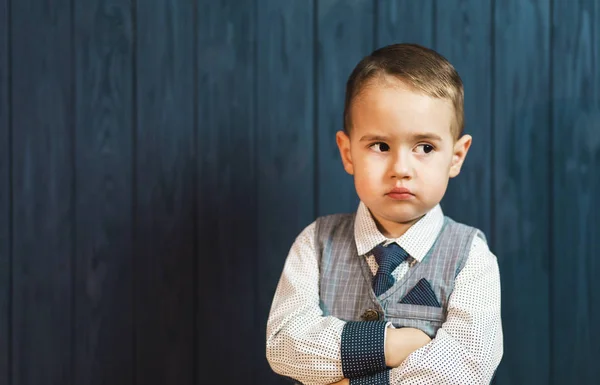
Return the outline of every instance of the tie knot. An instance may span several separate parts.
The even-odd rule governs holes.
[[[379,266],[378,270],[383,272],[390,273],[403,262],[408,258],[409,254],[401,247],[397,243],[392,243],[388,246],[378,245],[372,251],[375,258]]]

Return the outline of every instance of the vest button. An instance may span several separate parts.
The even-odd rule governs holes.
[[[363,314],[361,317],[364,321],[377,321],[380,319],[380,315],[378,311],[373,309],[367,309]]]

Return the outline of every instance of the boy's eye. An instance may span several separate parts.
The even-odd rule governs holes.
[[[390,148],[386,143],[380,142],[373,143],[373,144],[369,146],[377,151],[382,152],[389,151],[390,149]]]
[[[432,145],[426,144],[422,144],[417,146],[418,149],[422,149],[419,151],[416,152],[421,152],[427,154],[434,150],[434,148]]]

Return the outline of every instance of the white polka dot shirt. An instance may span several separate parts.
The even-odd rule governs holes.
[[[500,314],[500,277],[496,258],[482,239],[475,236],[465,265],[456,278],[454,291],[449,298],[446,320],[430,343],[412,353],[399,367],[385,369],[379,373],[351,378],[351,384],[400,384],[405,385],[462,384],[489,384],[503,354],[503,337]],[[383,351],[385,328],[381,328],[383,335],[373,334],[375,329],[363,330],[357,329],[357,325],[331,316],[324,316],[320,307],[318,257],[315,253],[315,221],[298,235],[289,252],[273,300],[267,324],[267,340],[266,353],[269,364],[275,372],[304,384],[330,384],[345,378],[343,366],[348,367],[348,362],[342,363],[342,336],[352,324],[352,338],[363,337],[363,346],[375,356]],[[378,229],[367,207],[361,201],[357,211],[354,232],[358,255],[365,258],[374,276],[378,268],[377,262],[370,252],[377,244],[395,242],[407,251],[416,263],[420,262],[432,246],[443,225],[444,215],[439,204],[397,239],[388,239]],[[392,274],[399,281],[408,270],[410,258],[395,269]]]

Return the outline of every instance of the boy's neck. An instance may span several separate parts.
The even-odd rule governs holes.
[[[413,225],[421,219],[425,215],[419,217],[408,222],[403,222],[401,223],[389,221],[382,221],[375,219],[375,222],[379,231],[388,239],[396,239],[400,237],[406,233]]]

